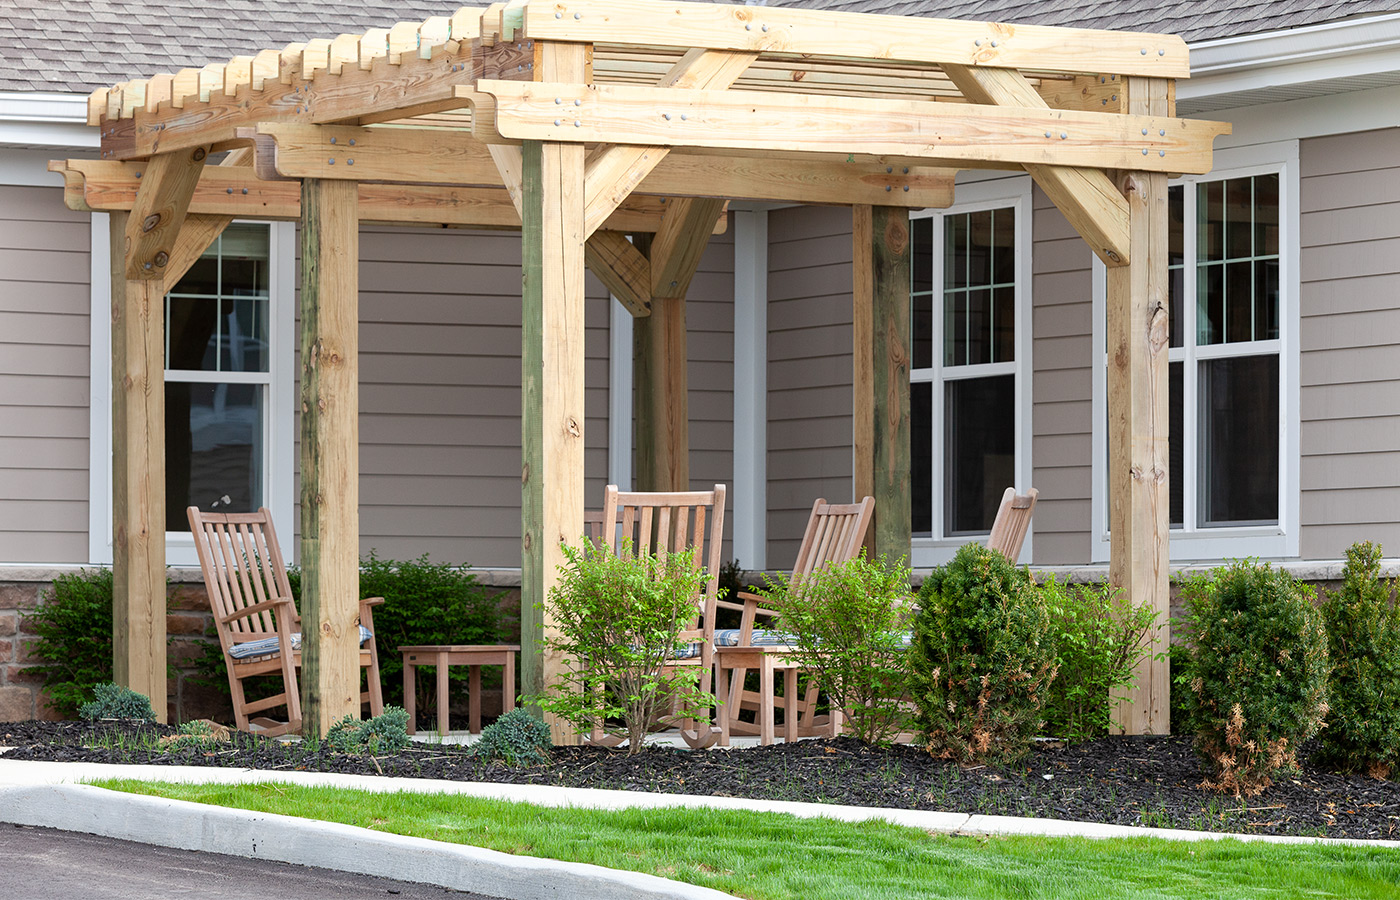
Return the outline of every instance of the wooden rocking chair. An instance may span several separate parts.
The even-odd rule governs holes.
[[[1024,494],[1017,494],[1013,487],[1008,487],[1005,491],[989,536],[988,547],[1000,552],[1013,562],[1017,561],[1031,522],[1033,511],[1038,495],[1037,489],[1031,488]]]
[[[187,513],[227,669],[237,729],[273,736],[301,730],[302,716],[296,671],[300,666],[300,618],[295,607],[270,512],[264,507],[256,513],[228,514],[205,513],[191,505]],[[384,603],[382,597],[360,600],[360,665],[368,673],[368,690],[361,694],[361,703],[369,703],[372,716],[381,714],[383,707],[378,660],[373,635],[372,607]],[[282,691],[250,702],[245,695],[243,681],[253,676],[281,674]],[[284,722],[251,715],[281,706],[287,707],[288,717]]]
[[[720,743],[727,746],[729,733],[759,734],[761,743],[771,743],[774,738],[774,664],[789,651],[788,636],[755,628],[758,617],[774,617],[776,611],[762,607],[763,597],[740,591],[736,598],[741,602],[719,601],[720,607],[742,611],[741,627],[715,633],[720,666],[717,677],[723,680],[726,669],[731,673],[728,684],[720,683],[726,701]],[[827,565],[843,563],[858,556],[874,512],[874,498],[867,496],[858,504],[831,505],[822,497],[815,501],[794,566],[793,579],[798,580]],[[797,700],[796,668],[784,665],[786,713],[785,738],[816,734],[825,727],[835,731],[840,717],[818,721],[815,715],[817,684],[810,684],[804,698]],[[757,662],[760,672],[760,690],[755,692],[742,689],[750,662]],[[743,721],[739,715],[745,710],[755,712],[754,722]]]
[[[623,553],[623,541],[630,539],[634,555],[691,550],[707,577],[706,585],[696,600],[696,616],[680,634],[677,646],[681,651],[665,662],[667,667],[696,668],[700,691],[710,690],[714,659],[714,623],[721,557],[726,487],[717,483],[711,492],[622,492],[614,485],[607,485],[601,516],[589,516],[590,539],[616,553]],[[720,728],[714,725],[702,726],[692,719],[679,720],[681,738],[691,747],[698,749],[710,746],[718,739]],[[605,734],[599,724],[588,738],[591,743],[615,747],[623,739]],[[602,523],[615,523],[610,530]]]

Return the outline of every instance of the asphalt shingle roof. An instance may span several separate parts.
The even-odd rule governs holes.
[[[450,13],[464,3],[421,0],[360,0],[352,4],[327,0],[204,0],[200,3],[151,4],[148,0],[0,0],[0,90],[86,93],[95,88],[319,37],[329,37]],[[1057,0],[768,0],[769,5],[861,12],[1080,27],[1176,33],[1191,41],[1285,29],[1393,11],[1396,0]]]

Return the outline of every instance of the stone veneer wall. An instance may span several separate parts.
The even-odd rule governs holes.
[[[50,708],[43,690],[43,678],[33,669],[44,661],[33,653],[34,635],[28,630],[26,619],[51,592],[55,569],[0,570],[0,722],[62,718]],[[169,722],[176,723],[202,718],[232,723],[232,708],[224,692],[198,683],[196,664],[207,646],[217,641],[206,635],[213,619],[199,570],[171,569],[167,626],[169,641],[168,658],[173,670],[167,685]],[[480,572],[476,573],[483,586],[502,591],[498,599],[502,610],[519,611],[519,572]],[[489,717],[500,709],[500,699],[483,690],[483,712]],[[518,643],[518,617],[513,637],[507,639]],[[460,699],[465,709],[466,695],[453,699]]]

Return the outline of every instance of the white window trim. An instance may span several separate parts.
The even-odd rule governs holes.
[[[1017,323],[1015,339],[1015,475],[1017,491],[1030,487],[1032,475],[1032,285],[1033,211],[1031,181],[1027,175],[986,179],[956,184],[957,203],[945,210],[929,210],[913,213],[910,219],[929,218],[933,219],[933,283],[937,297],[937,287],[943,283],[943,216],[1010,206],[1016,210],[1016,289],[1015,304]],[[950,561],[958,548],[971,541],[985,541],[988,535],[943,536],[943,448],[942,444],[943,398],[941,390],[932,390],[932,418],[934,425],[931,484],[934,495],[930,536],[912,537],[911,564],[918,569],[940,565]],[[911,383],[928,382],[941,385],[943,316],[933,315],[933,367],[911,371]],[[1020,560],[1029,562],[1033,557],[1033,522],[1023,545]],[[961,367],[960,377],[972,377],[980,367]]]
[[[296,292],[295,277],[296,225],[291,222],[271,222],[270,227],[270,294],[275,299],[272,305],[269,400],[264,411],[265,445],[265,487],[267,504],[277,522],[285,523],[279,537],[285,558],[294,559],[294,497],[293,459],[296,442],[294,411],[295,376],[294,360]],[[94,212],[91,227],[91,317],[89,562],[109,566],[113,560],[112,520],[111,335],[111,296],[109,215]],[[192,535],[186,532],[166,532],[166,563],[179,566],[198,566]]]
[[[623,491],[631,490],[632,481],[633,413],[633,316],[620,301],[610,295],[609,312],[608,483],[618,486]]]
[[[1300,415],[1300,299],[1299,141],[1287,140],[1215,151],[1213,170],[1208,175],[1184,177],[1172,184],[1194,185],[1199,182],[1275,172],[1280,174],[1279,211],[1280,233],[1280,335],[1277,341],[1257,342],[1261,351],[1271,344],[1278,345],[1281,411],[1279,445],[1280,500],[1278,525],[1202,528],[1190,531],[1173,527],[1170,538],[1170,558],[1173,562],[1206,561],[1251,557],[1282,559],[1299,557],[1300,458],[1299,447]],[[1106,269],[1096,257],[1093,268],[1093,391],[1092,424],[1093,442],[1091,522],[1091,560],[1097,563],[1109,560],[1106,412]],[[1187,466],[1196,464],[1197,421],[1186,422],[1183,440]],[[1184,495],[1187,522],[1192,521],[1195,501],[1194,490]],[[1194,271],[1184,275],[1188,299],[1194,296]],[[1215,354],[1214,348],[1197,350],[1196,359]],[[1183,390],[1190,390],[1196,381],[1188,377]]]

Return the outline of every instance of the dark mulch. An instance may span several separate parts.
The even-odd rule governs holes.
[[[7,759],[226,766],[649,791],[1081,820],[1095,822],[1252,833],[1400,839],[1400,784],[1337,774],[1308,767],[1255,797],[1242,799],[1201,789],[1203,773],[1188,739],[1177,737],[1108,738],[1069,746],[1046,742],[1015,768],[959,767],[909,745],[879,750],[849,739],[798,742],[751,749],[696,751],[652,749],[634,757],[595,748],[559,748],[548,766],[514,768],[477,759],[462,747],[418,744],[401,753],[372,759],[238,735],[224,750],[210,754],[156,750],[154,737],[174,731],[163,726],[31,722],[0,724],[0,745],[12,746]]]

